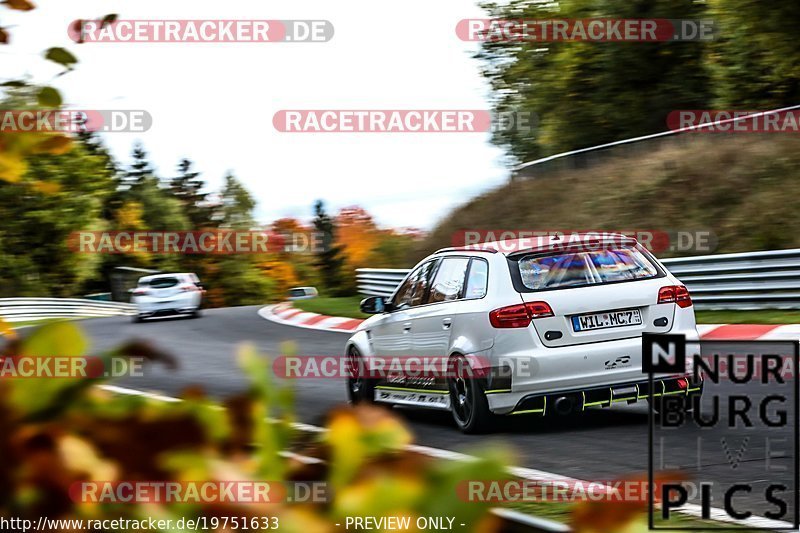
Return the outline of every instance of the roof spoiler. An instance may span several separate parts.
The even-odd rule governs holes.
[[[601,236],[592,236],[579,240],[572,239],[560,240],[554,240],[545,244],[540,244],[515,250],[508,253],[508,257],[516,257],[520,255],[537,254],[568,253],[573,253],[602,250],[625,245],[636,245],[638,241],[634,238],[620,234],[606,234]]]
[[[438,250],[433,254],[438,254],[447,252],[466,251],[473,252],[477,252],[498,253],[498,250],[493,248],[479,248],[480,245],[475,245],[475,247],[453,247],[443,248]]]

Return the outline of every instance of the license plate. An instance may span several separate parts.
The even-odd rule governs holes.
[[[574,332],[584,331],[638,325],[642,324],[641,312],[637,309],[626,310],[582,315],[576,315],[571,318]]]

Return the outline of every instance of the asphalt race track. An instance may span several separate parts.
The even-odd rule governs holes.
[[[174,396],[189,385],[202,385],[211,396],[222,397],[240,391],[246,386],[246,379],[236,365],[236,346],[251,341],[263,355],[280,355],[282,342],[294,341],[299,355],[339,355],[349,334],[320,331],[281,325],[263,319],[256,313],[261,306],[205,310],[199,319],[161,319],[135,324],[127,316],[80,321],[91,339],[91,352],[95,353],[118,345],[124,341],[136,338],[150,341],[177,358],[180,369],[170,370],[158,364],[147,367],[144,376],[117,380],[115,385]],[[611,409],[593,409],[584,414],[567,418],[540,418],[523,415],[503,418],[497,432],[489,436],[468,436],[458,431],[447,413],[403,409],[400,413],[414,431],[418,444],[466,453],[501,442],[515,451],[510,460],[513,464],[586,480],[609,480],[637,473],[646,474],[648,464],[648,410],[645,402],[629,406],[616,406]],[[734,482],[748,481],[754,485],[753,494],[736,496],[743,508],[750,502],[758,515],[764,510],[763,495],[758,487],[776,477],[763,469],[766,451],[764,443],[754,437],[735,469],[719,452],[702,455],[704,478]],[[343,380],[295,379],[297,394],[296,413],[301,422],[322,426],[328,410],[347,401]],[[686,457],[683,467],[689,469],[698,461],[694,438],[671,440],[669,458]],[[787,439],[782,446],[792,452],[793,427],[787,427],[774,434]],[[740,449],[741,436],[728,436],[728,445],[735,455]],[[788,459],[777,459],[792,472],[793,463]],[[722,507],[721,497],[715,497],[713,507]],[[789,491],[784,496],[790,503],[795,495]]]

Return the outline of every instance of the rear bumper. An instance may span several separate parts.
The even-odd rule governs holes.
[[[530,344],[525,338],[510,335],[498,336],[487,358],[492,368],[486,387],[489,406],[494,412],[502,413],[512,411],[522,399],[532,395],[547,396],[572,391],[578,392],[626,385],[631,386],[647,382],[647,375],[642,372],[642,336],[600,342],[550,348]],[[688,327],[674,328],[670,333],[686,335],[687,367],[682,374],[691,374],[692,355],[700,352],[699,337],[693,323]],[[659,375],[658,380],[669,376]]]
[[[590,407],[607,407],[617,403],[634,403],[638,401],[647,400],[650,396],[650,386],[648,378],[638,381],[627,382],[599,387],[576,388],[559,391],[552,391],[545,393],[516,393],[505,391],[487,391],[486,396],[491,410],[497,414],[539,414],[543,416],[552,411],[556,400],[562,397],[569,397],[574,403],[577,411],[582,411]],[[694,382],[691,375],[658,377],[653,380],[653,397],[677,395],[688,396],[701,395],[703,390],[703,381]],[[686,385],[682,386],[682,380]]]
[[[198,292],[190,292],[163,299],[145,297],[139,297],[135,302],[139,316],[150,316],[192,312],[196,310],[200,307],[201,299]]]

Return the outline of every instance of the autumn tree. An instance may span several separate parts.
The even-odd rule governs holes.
[[[369,266],[367,260],[379,239],[378,229],[371,215],[361,207],[351,206],[340,210],[336,217],[336,223],[338,234],[338,242],[341,246],[345,257],[345,264],[348,271],[352,271],[356,268]]]

